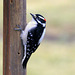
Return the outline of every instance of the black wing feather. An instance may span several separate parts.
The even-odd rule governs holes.
[[[38,42],[40,38],[42,35],[43,29],[39,28],[35,27],[37,28],[34,28],[28,32],[27,40],[26,49],[26,57],[23,63],[23,68],[26,68],[27,63],[32,53],[36,51],[36,50],[40,44],[38,44]]]

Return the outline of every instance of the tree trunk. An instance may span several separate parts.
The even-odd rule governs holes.
[[[23,27],[23,30],[26,25],[26,0],[4,0],[4,17],[3,21],[4,19],[3,30],[3,75],[26,75],[26,71],[27,70],[23,69],[21,62],[23,55],[23,50],[21,42],[20,33],[20,31],[15,31],[14,28],[15,28],[17,24],[21,25],[22,29]]]

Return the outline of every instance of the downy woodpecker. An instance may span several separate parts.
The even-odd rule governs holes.
[[[32,19],[27,25],[25,29],[26,30],[22,30],[21,36],[20,36],[22,40],[24,48],[24,56],[22,60],[23,69],[24,68],[26,68],[27,63],[32,53],[34,53],[40,44],[44,37],[45,32],[46,28],[46,20],[42,15],[38,14],[32,14],[30,13],[32,17]],[[18,30],[21,30],[20,26]],[[16,27],[15,30],[17,30]]]

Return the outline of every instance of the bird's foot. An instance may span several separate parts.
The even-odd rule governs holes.
[[[22,27],[21,29],[20,25],[15,25],[18,27],[13,29],[16,31],[22,31]]]

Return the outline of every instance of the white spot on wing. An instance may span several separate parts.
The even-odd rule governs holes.
[[[30,37],[27,38],[30,39]]]
[[[29,41],[26,42],[29,43]]]
[[[33,36],[32,33],[31,36]]]
[[[29,47],[27,50],[28,51],[30,51]]]
[[[27,46],[28,47],[30,47],[29,43]]]
[[[36,47],[36,44],[35,45]]]

